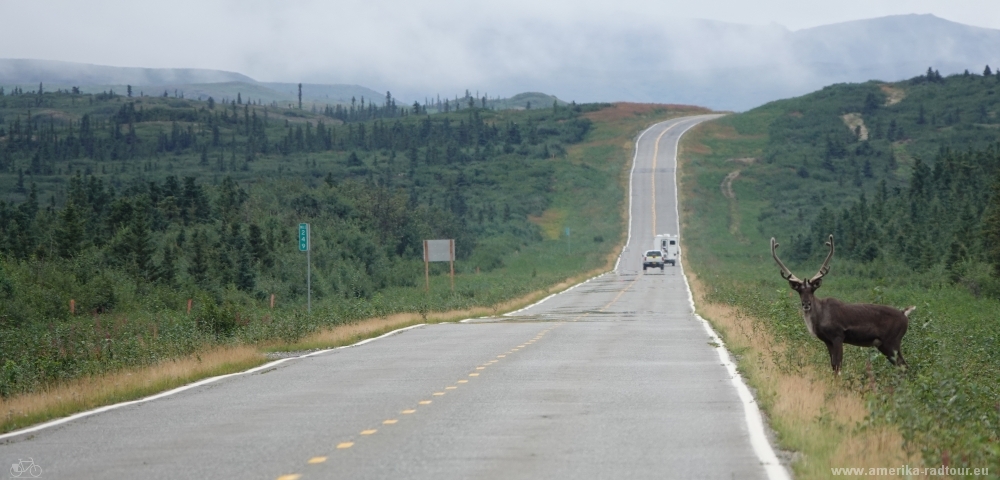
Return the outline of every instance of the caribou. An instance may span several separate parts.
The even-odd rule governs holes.
[[[909,316],[916,306],[900,310],[889,306],[870,304],[847,304],[835,298],[818,298],[813,294],[821,285],[823,277],[831,270],[829,264],[834,254],[834,243],[832,234],[826,244],[830,250],[817,274],[806,280],[801,280],[790,271],[777,256],[776,251],[779,245],[772,236],[771,241],[771,250],[773,258],[780,268],[780,274],[800,296],[802,313],[806,327],[811,334],[823,342],[827,347],[833,372],[839,376],[842,364],[844,343],[862,347],[876,347],[893,365],[906,366],[905,361],[901,352],[901,341],[908,328]]]

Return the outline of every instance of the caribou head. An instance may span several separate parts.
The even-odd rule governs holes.
[[[802,280],[795,276],[783,263],[776,254],[776,250],[779,245],[773,237],[771,240],[771,250],[772,256],[780,268],[780,274],[784,279],[788,281],[791,288],[800,294],[801,304],[802,308],[805,313],[809,313],[812,309],[815,298],[814,293],[822,285],[822,279],[830,270],[829,264],[834,254],[834,246],[833,237],[831,234],[826,244],[829,248],[829,252],[825,260],[815,275],[806,280]]]

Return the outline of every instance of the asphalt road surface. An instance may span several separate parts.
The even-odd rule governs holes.
[[[693,315],[686,283],[679,267],[642,271],[641,254],[653,246],[654,233],[678,233],[673,161],[679,136],[709,115],[667,121],[651,127],[639,139],[633,175],[630,239],[616,270],[506,317],[415,327],[362,345],[291,360],[147,402],[121,407],[0,441],[0,466],[31,460],[42,468],[41,478],[116,479],[239,478],[462,479],[763,478],[786,475],[782,467],[767,463],[768,444],[755,443],[747,407],[702,322]]]

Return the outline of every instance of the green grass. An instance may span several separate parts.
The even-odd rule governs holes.
[[[822,206],[838,213],[866,190],[870,199],[876,182],[883,179],[907,192],[911,170],[903,158],[895,169],[876,168],[876,177],[852,184],[850,168],[867,158],[886,160],[885,155],[834,157],[834,171],[817,168],[823,159],[826,139],[850,135],[840,118],[843,113],[862,110],[866,94],[881,95],[877,83],[856,85],[836,85],[800,98],[775,102],[743,114],[726,117],[698,128],[684,143],[690,166],[683,178],[688,194],[682,203],[688,263],[708,288],[708,301],[733,306],[745,314],[763,320],[762,326],[786,349],[777,362],[783,371],[792,373],[829,372],[829,359],[824,344],[809,335],[798,310],[798,299],[780,277],[769,252],[768,239],[774,235],[782,245],[779,254],[799,277],[812,275],[820,265],[823,248],[808,230]],[[860,429],[889,426],[901,432],[908,450],[921,455],[925,464],[973,467],[996,467],[1000,454],[1000,358],[996,348],[1000,335],[1000,302],[992,291],[989,265],[969,263],[965,281],[953,282],[941,254],[929,265],[916,265],[893,257],[891,248],[882,244],[879,257],[869,261],[852,260],[850,250],[840,250],[818,295],[836,297],[846,301],[917,307],[902,346],[910,367],[904,371],[893,367],[875,350],[846,346],[842,379],[837,388],[864,398],[869,414],[863,421],[845,428]],[[943,84],[904,82],[892,86],[906,90],[906,98],[891,106],[881,106],[868,119],[886,124],[893,119],[906,130],[907,140],[893,143],[890,148],[930,161],[941,146],[984,148],[997,140],[997,131],[962,120],[951,125],[915,122],[918,107],[939,113],[986,104],[986,122],[995,122],[995,79],[951,77]],[[742,173],[734,183],[735,205],[721,195],[719,185],[729,172],[739,169]],[[817,243],[811,253],[796,256],[794,235],[805,233],[808,242]],[[803,449],[806,442],[783,435],[782,446],[794,450]],[[739,232],[731,233],[734,212],[741,222]],[[872,140],[876,150],[890,147],[886,140]],[[812,174],[803,179],[796,170],[803,164]],[[758,159],[750,165],[733,160],[748,157]],[[872,375],[866,370],[868,361],[873,365]]]

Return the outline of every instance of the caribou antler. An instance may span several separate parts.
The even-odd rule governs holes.
[[[776,250],[779,245],[773,236],[771,239],[771,246],[772,256],[781,269],[780,273],[783,279],[790,281],[797,282],[801,283],[802,281],[793,274],[791,272],[783,263],[776,254]],[[831,251],[831,257],[832,255],[832,249]],[[829,258],[826,260],[829,261]],[[832,241],[832,235],[831,238]]]
[[[816,275],[815,275],[808,281],[813,282],[818,280],[827,274],[830,270],[829,263],[834,253],[834,241],[832,233],[826,243],[826,244],[830,249],[829,253],[826,258]]]

